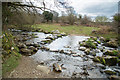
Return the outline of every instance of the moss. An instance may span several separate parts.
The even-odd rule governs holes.
[[[2,46],[4,50],[2,53],[3,58],[2,56],[3,61],[2,68],[3,75],[4,75],[8,72],[12,71],[16,66],[17,68],[18,63],[19,65],[18,61],[21,56],[21,54],[19,54],[19,49],[14,42],[14,36],[13,38],[12,34],[5,32],[4,32],[3,36],[4,34],[2,41],[3,46],[2,44]]]
[[[114,55],[117,55],[118,54],[118,50],[114,50],[112,51]]]
[[[97,57],[96,57],[92,60],[95,62],[100,62],[100,59]]]
[[[88,47],[96,49],[97,48],[95,44],[94,42],[93,44],[93,42],[89,40],[84,43],[86,43],[86,47]]]
[[[101,42],[99,41],[96,42],[99,44],[101,44]]]

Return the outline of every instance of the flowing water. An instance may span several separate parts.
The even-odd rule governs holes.
[[[40,44],[40,42],[46,38],[48,36],[54,36],[51,34],[46,34],[39,32],[29,32],[30,34],[32,33],[37,34],[35,35],[39,37],[38,38],[34,38],[29,40],[27,40],[27,42],[31,42],[31,43],[33,42],[39,44],[40,46],[44,46],[50,49],[49,51],[39,49],[36,54],[35,54],[31,56],[29,56],[37,62],[37,63],[47,66],[51,68],[51,72],[53,72],[53,64],[56,63],[57,63],[62,66],[62,72],[60,73],[56,73],[60,75],[60,76],[67,77],[81,77],[98,78],[105,78],[108,76],[106,75],[105,74],[101,72],[101,67],[99,67],[104,65],[98,63],[94,63],[91,58],[93,56],[87,55],[82,51],[78,50],[79,46],[79,42],[87,39],[88,38],[90,37],[86,36],[65,36],[61,38],[59,38],[55,40],[49,44],[45,44],[45,45]],[[111,67],[107,67],[109,68],[116,69],[120,70],[119,67],[115,66]],[[103,53],[99,51],[98,50],[97,56],[102,56]],[[64,50],[64,53],[54,52],[57,51],[61,51],[59,50]],[[114,48],[105,47],[105,49],[112,49]],[[98,45],[98,47],[101,47],[101,45]]]

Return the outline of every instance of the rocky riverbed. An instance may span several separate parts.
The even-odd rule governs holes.
[[[38,31],[30,32],[24,32],[20,30],[12,30],[14,36],[17,36],[16,41],[17,43],[18,41],[18,46],[20,50],[21,54],[26,55],[32,59],[37,63],[36,68],[37,70],[41,70],[41,68],[48,70],[46,73],[47,74],[54,73],[62,77],[67,78],[65,77],[72,78],[100,78],[113,79],[115,78],[120,79],[120,58],[119,60],[120,56],[119,50],[118,52],[119,47],[117,43],[117,40],[109,39],[105,39],[102,37],[98,37],[80,36],[76,36],[66,35],[65,33],[61,33],[57,30],[50,32],[40,30],[43,32]]]

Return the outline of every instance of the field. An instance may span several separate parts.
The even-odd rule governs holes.
[[[31,26],[35,28],[40,28],[47,31],[58,30],[61,32],[64,32],[71,35],[78,35],[91,36],[101,36],[107,38],[116,38],[117,36],[117,34],[112,32],[110,32],[106,34],[98,34],[100,33],[96,34],[94,34],[93,35],[92,30],[96,30],[96,31],[100,29],[101,28],[93,27],[79,26],[73,25],[65,26],[61,26],[58,24],[38,24]]]

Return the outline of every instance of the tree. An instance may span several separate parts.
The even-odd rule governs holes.
[[[116,32],[118,32],[120,35],[120,14],[115,14],[113,17],[113,27],[115,28]]]
[[[53,14],[52,13],[48,11],[44,11],[43,13],[44,21],[45,19],[48,23],[50,19],[52,23],[53,18]]]
[[[105,16],[98,16],[95,18],[95,22],[103,23],[104,22],[108,22],[108,18]]]
[[[85,25],[90,23],[91,22],[91,18],[86,15],[84,15],[84,16],[81,20],[81,24]]]
[[[55,20],[58,24],[58,19],[59,13],[58,13],[54,11],[53,14],[53,20]]]
[[[73,25],[77,18],[75,15],[75,12],[73,7],[69,7],[68,10],[67,14],[68,12],[68,18],[67,18],[69,22],[69,24]]]

